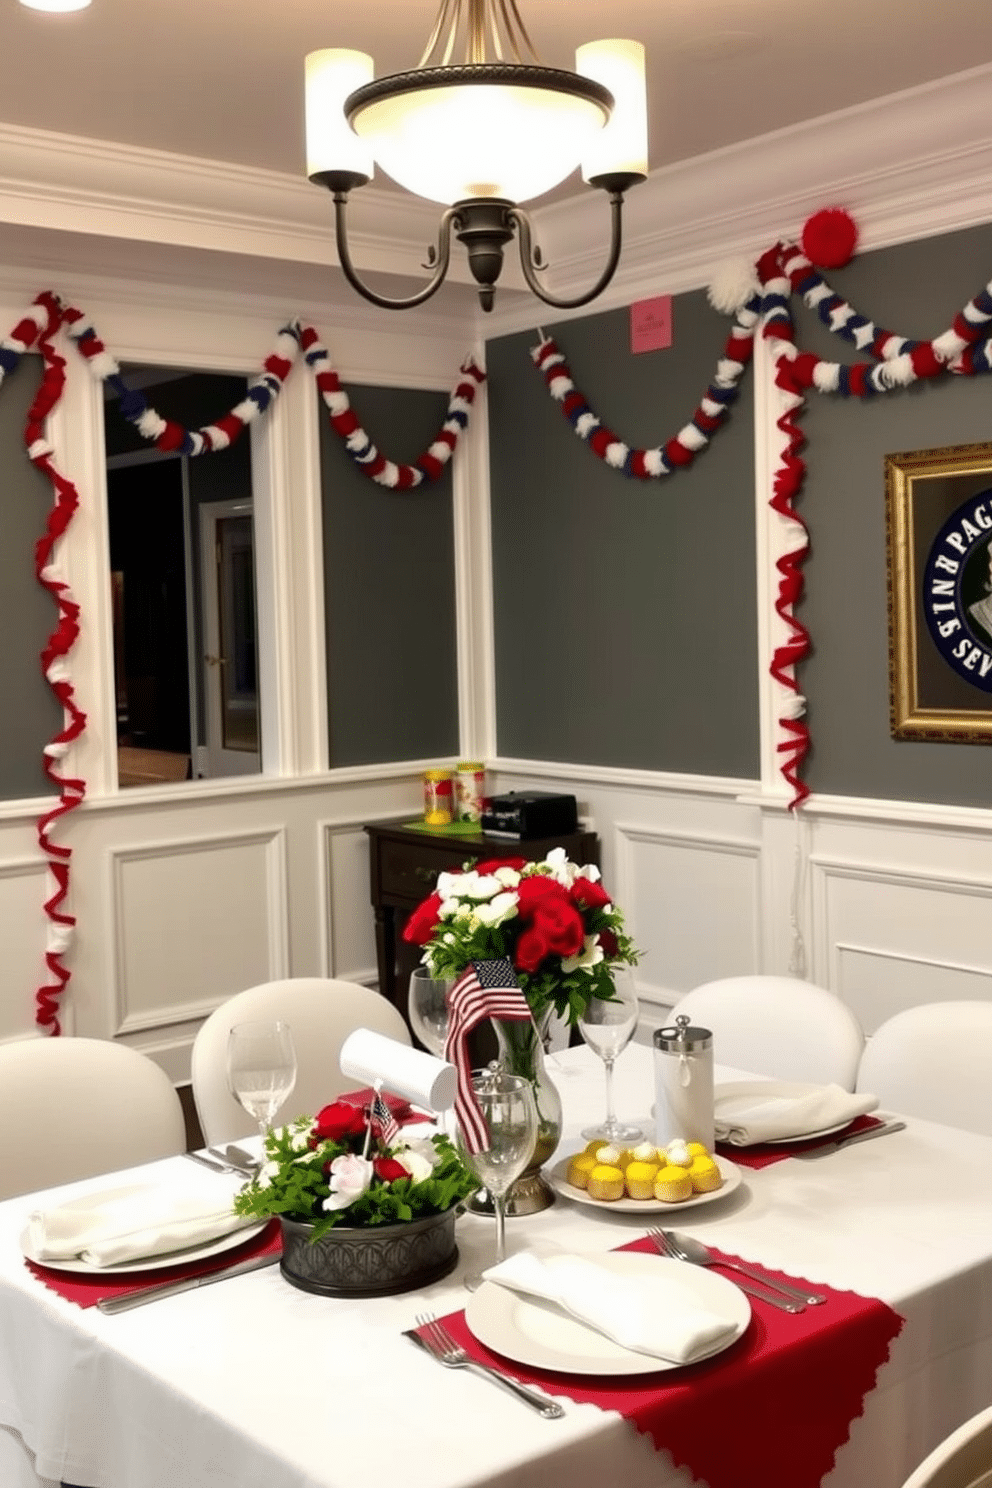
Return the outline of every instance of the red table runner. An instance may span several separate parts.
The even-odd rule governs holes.
[[[488,1351],[469,1331],[462,1311],[443,1319],[446,1325],[472,1356],[554,1394],[619,1412],[710,1488],[818,1488],[850,1430],[904,1320],[879,1300],[814,1284],[828,1299],[793,1316],[751,1298],[752,1320],[744,1336],[716,1358],[670,1372],[613,1378],[569,1375],[533,1370]],[[646,1237],[619,1249],[651,1252],[652,1244]],[[809,1282],[769,1270],[769,1274],[805,1287]]]
[[[741,1166],[757,1169],[785,1160],[797,1154],[825,1146],[846,1136],[884,1124],[879,1118],[863,1115],[855,1118],[840,1131],[816,1138],[771,1144],[757,1144],[746,1147],[720,1142],[716,1143],[716,1151],[722,1156]]]
[[[147,1271],[115,1272],[111,1274],[77,1273],[57,1270],[26,1259],[25,1264],[31,1273],[57,1294],[83,1308],[93,1307],[101,1300],[144,1290],[176,1280],[222,1271],[235,1264],[265,1254],[280,1255],[282,1247],[281,1229],[277,1220],[271,1220],[261,1232],[237,1246],[197,1263],[186,1262]]]

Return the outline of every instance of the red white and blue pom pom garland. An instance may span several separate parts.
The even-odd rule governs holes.
[[[212,424],[191,431],[151,409],[142,393],[127,388],[118,365],[85,315],[50,292],[43,292],[0,345],[0,382],[17,368],[23,355],[37,343],[44,365],[43,381],[27,418],[26,439],[28,457],[51,481],[55,498],[43,535],[36,545],[36,576],[57,604],[58,620],[41,655],[42,672],[63,709],[64,727],[45,745],[43,763],[46,776],[58,788],[58,804],[44,812],[37,825],[38,844],[47,861],[51,884],[43,907],[47,918],[45,962],[51,980],[36,991],[36,1022],[52,1034],[60,1034],[60,998],[72,976],[63,959],[70,947],[76,921],[66,910],[71,849],[54,841],[51,834],[57,820],[80,805],[85,796],[85,781],[59,773],[58,764],[85,729],[86,717],[77,704],[66,659],[79,633],[79,607],[72,597],[53,553],[79,504],[77,488],[55,467],[44,433],[45,420],[59,402],[65,387],[65,360],[54,350],[53,337],[64,327],[97,380],[115,388],[121,414],[159,450],[194,457],[230,446],[251,422],[266,412],[279,394],[302,347],[330,414],[330,421],[359,469],[380,485],[404,490],[437,480],[452,457],[485,374],[470,358],[464,363],[439,434],[414,466],[397,464],[382,457],[356,419],[315,330],[293,322],[282,329],[258,376],[249,384],[245,399]]]
[[[797,423],[807,389],[866,399],[942,375],[973,375],[992,372],[992,281],[961,309],[950,328],[928,342],[912,340],[877,326],[831,289],[810,258],[832,268],[844,265],[855,249],[858,230],[847,212],[835,208],[813,215],[802,232],[803,248],[787,241],[775,244],[753,266],[736,266],[709,295],[714,307],[738,315],[712,382],[690,424],[653,450],[632,450],[599,419],[575,384],[563,354],[551,338],[543,338],[530,354],[575,432],[603,462],[630,478],[655,479],[689,465],[728,412],[749,359],[757,325],[776,351],[775,381],[781,407],[775,424],[785,438],[781,461],[774,477],[770,506],[794,528],[795,546],[775,561],[780,579],[774,608],[789,631],[788,639],[774,650],[769,672],[790,694],[779,717],[781,770],[793,793],[790,806],[799,807],[810,793],[800,773],[811,742],[795,669],[809,653],[810,637],[793,612],[803,592],[803,566],[808,550],[808,531],[795,506],[807,469],[799,453],[805,439]],[[799,294],[828,329],[874,359],[849,365],[797,351],[791,307],[792,294]],[[747,294],[750,281],[760,287],[739,310],[735,305]]]

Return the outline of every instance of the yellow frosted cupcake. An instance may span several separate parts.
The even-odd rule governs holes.
[[[657,1161],[632,1160],[627,1166],[625,1172],[625,1183],[628,1196],[633,1199],[648,1200],[654,1198],[654,1183],[659,1170]]]
[[[668,1144],[665,1154],[669,1166],[688,1169],[692,1161],[692,1156],[685,1142],[680,1138]]]
[[[615,1201],[624,1197],[625,1191],[624,1175],[620,1168],[613,1165],[598,1163],[590,1172],[587,1190],[591,1198],[607,1202]]]
[[[691,1158],[706,1157],[710,1157],[711,1155],[708,1150],[703,1144],[696,1142],[690,1142],[686,1144],[688,1152]]]
[[[587,1152],[583,1152],[572,1157],[569,1162],[566,1177],[569,1184],[581,1189],[587,1189],[590,1175],[597,1162],[596,1156]]]
[[[689,1169],[689,1175],[693,1190],[698,1193],[715,1191],[722,1187],[723,1179],[718,1167],[711,1157],[705,1156],[696,1156]]]
[[[669,1164],[658,1171],[655,1180],[653,1190],[656,1199],[664,1203],[673,1203],[682,1201],[690,1197],[693,1191],[692,1180],[686,1168]]]

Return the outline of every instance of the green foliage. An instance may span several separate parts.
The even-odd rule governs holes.
[[[273,1129],[266,1140],[267,1162],[261,1173],[240,1191],[233,1204],[236,1214],[261,1220],[275,1215],[314,1225],[315,1240],[339,1224],[353,1229],[404,1222],[444,1212],[470,1195],[479,1185],[445,1134],[437,1134],[430,1140],[438,1159],[429,1177],[417,1182],[408,1177],[388,1183],[374,1176],[370,1187],[346,1209],[326,1211],[322,1202],[331,1194],[328,1172],[332,1160],[355,1151],[355,1139],[340,1141],[325,1140],[313,1148],[307,1145],[314,1118],[304,1117],[284,1127]],[[395,1153],[405,1145],[400,1137],[391,1150]]]

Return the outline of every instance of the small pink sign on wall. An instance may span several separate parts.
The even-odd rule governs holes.
[[[633,303],[630,307],[630,322],[631,352],[635,354],[669,347],[672,342],[672,295],[664,295]]]

